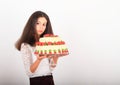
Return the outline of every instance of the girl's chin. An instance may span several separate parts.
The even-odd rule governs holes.
[[[38,33],[36,34],[41,35],[43,33]]]
[[[41,36],[42,34],[43,33],[38,33],[38,36]]]

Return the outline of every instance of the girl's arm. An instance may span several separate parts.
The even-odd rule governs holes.
[[[58,64],[57,63],[59,57],[58,56],[54,56],[53,59],[54,64]]]
[[[50,65],[52,69],[56,67],[58,60],[59,56],[55,56],[57,55],[50,57]]]
[[[30,66],[30,69],[32,73],[34,73],[42,59],[47,57],[45,56],[40,56],[36,55],[37,57],[36,61]]]
[[[47,56],[38,56],[36,55],[37,58],[35,62],[33,63],[32,57],[32,53],[29,45],[24,43],[21,45],[21,54],[25,68],[26,71],[29,76],[30,76],[34,73],[42,59],[46,57]]]
[[[31,65],[33,60],[32,59],[32,55],[29,45],[25,43],[22,43],[21,46],[21,51],[20,49],[21,55],[25,69],[28,76],[31,76],[32,74],[31,69],[30,71],[30,67]]]

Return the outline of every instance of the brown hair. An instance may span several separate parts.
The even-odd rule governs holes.
[[[37,11],[33,13],[28,20],[28,21],[25,26],[22,34],[19,40],[16,42],[15,46],[20,52],[22,42],[23,43],[27,43],[31,45],[32,46],[36,45],[35,44],[35,42],[39,40],[39,38],[44,36],[44,34],[53,34],[53,32],[50,20],[48,15],[45,13],[41,11]],[[35,27],[37,20],[39,17],[43,17],[46,18],[47,22],[46,28],[42,35],[38,37],[37,33],[36,32]]]

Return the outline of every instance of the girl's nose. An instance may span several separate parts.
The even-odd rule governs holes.
[[[42,29],[42,25],[39,25],[39,28]]]

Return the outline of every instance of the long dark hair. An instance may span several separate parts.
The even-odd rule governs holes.
[[[22,42],[23,43],[27,43],[31,45],[32,46],[36,45],[35,44],[35,41],[36,43],[39,39],[39,38],[44,36],[44,34],[53,34],[53,32],[50,20],[48,15],[45,13],[41,11],[37,11],[33,13],[28,20],[28,21],[25,26],[22,34],[20,38],[20,40],[19,38],[15,45],[15,46],[20,52]],[[44,17],[47,21],[46,29],[45,30],[42,35],[38,37],[38,36],[36,32],[35,27],[37,20],[39,17]]]

